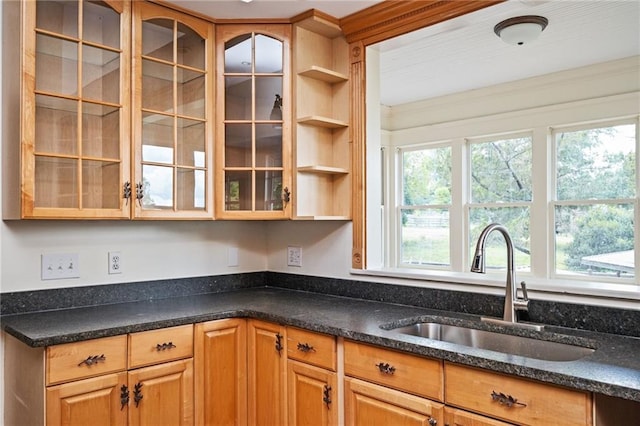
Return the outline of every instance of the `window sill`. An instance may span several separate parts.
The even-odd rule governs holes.
[[[519,281],[526,281],[529,298],[533,299],[557,301],[630,309],[639,309],[640,295],[640,284],[618,284],[583,281],[579,282],[559,279],[541,279],[524,274],[520,274],[515,277]],[[381,282],[381,278],[387,278],[383,282],[394,284],[430,288],[435,288],[476,293],[504,295],[505,279],[504,274],[488,274],[460,273],[445,271],[428,271],[416,269],[390,268],[386,269],[351,270],[350,274],[365,277],[369,277],[371,281]]]

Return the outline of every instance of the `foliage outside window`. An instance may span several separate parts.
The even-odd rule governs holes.
[[[605,276],[633,277],[635,268],[634,261],[634,212],[638,205],[633,201],[636,196],[636,127],[633,123],[596,128],[556,130],[554,135],[556,158],[556,200],[554,204],[555,244],[555,271],[559,274],[573,274]]]
[[[397,217],[399,251],[397,267],[456,270],[452,265],[467,264],[480,231],[491,222],[499,222],[506,226],[514,241],[516,269],[541,277],[614,281],[632,282],[635,275],[635,252],[639,240],[634,219],[638,217],[637,172],[637,120],[552,129],[548,131],[545,151],[550,155],[534,157],[535,145],[533,134],[515,134],[497,137],[458,139],[445,144],[428,144],[398,151],[401,170],[400,200]],[[487,247],[487,269],[505,269],[506,249],[502,236],[495,232],[490,237]],[[452,212],[460,211],[464,217],[465,232],[452,232]],[[531,253],[532,239],[537,239],[536,247],[546,247],[546,252]],[[546,174],[547,179],[535,179],[534,172]],[[466,238],[466,243],[451,240],[457,235]],[[466,253],[460,254],[451,247],[465,247]],[[546,265],[545,270],[534,271],[534,265]],[[453,172],[462,174],[463,179],[452,179]],[[533,209],[548,213],[533,217]],[[451,207],[456,204],[463,207],[459,210]],[[537,143],[545,143],[545,139],[537,139]],[[457,148],[459,156],[451,155]]]

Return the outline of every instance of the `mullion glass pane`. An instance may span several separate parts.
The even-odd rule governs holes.
[[[82,179],[83,195],[82,200],[83,208],[89,208],[102,209],[104,208],[115,209],[119,208],[120,198],[120,164],[111,162],[83,160],[82,165]]]
[[[205,172],[202,170],[185,169],[177,168],[177,210],[204,210],[205,206]]]
[[[255,82],[256,112],[256,120],[282,120],[282,113],[281,106],[282,102],[291,100],[282,100],[283,86],[282,77],[256,77]],[[276,95],[280,98],[276,104]]]
[[[142,171],[143,183],[143,192],[144,196],[142,200],[143,208],[148,209],[172,209],[174,205],[173,196],[173,190],[174,186],[173,177],[174,172],[172,167],[168,167],[148,165],[143,165]]]
[[[555,133],[557,162],[556,178],[557,182],[557,200],[577,200],[631,198],[637,194],[635,185],[636,167],[635,163],[636,131],[634,124],[616,126],[565,132],[559,132]]]
[[[283,69],[283,44],[280,40],[261,34],[257,34],[255,37],[255,73],[282,73]]]
[[[224,73],[252,73],[252,33],[241,35],[230,40],[225,43],[224,66]]]
[[[149,60],[143,60],[142,67],[142,108],[167,113],[174,113],[174,98],[173,100],[174,81],[173,66]]]
[[[227,171],[225,174],[225,210],[231,211],[235,211],[239,210],[248,211],[252,210],[252,190],[253,186],[252,173],[251,171]]]
[[[530,258],[530,209],[526,207],[505,207],[501,208],[469,208],[469,231],[470,237],[468,251],[470,259],[475,250],[476,243],[481,232],[486,226],[492,223],[500,223],[509,231],[514,247],[514,262],[517,270],[530,270],[531,265]],[[494,270],[506,270],[507,263],[506,244],[504,239],[499,232],[493,232],[488,236],[486,248],[486,265],[487,271]]]
[[[252,167],[253,161],[252,156],[253,152],[252,137],[252,124],[225,124],[225,167]]]
[[[41,95],[36,95],[35,134],[35,152],[59,153],[57,154],[78,155],[78,102],[66,99],[59,98]]]
[[[173,63],[174,61],[173,43],[174,37],[174,21],[167,19],[150,19],[142,23],[142,55],[151,57]]]
[[[450,247],[450,230],[449,209],[401,209],[401,246],[400,263],[404,266],[438,266],[442,267],[449,266],[451,262]]]
[[[189,27],[179,22],[177,24],[177,63],[183,65],[199,69],[204,70],[205,66],[205,46],[206,48],[205,40]]]
[[[205,90],[205,74],[203,73],[184,69],[177,67],[177,113],[183,115],[195,118],[205,118],[205,99],[206,95]]]
[[[40,34],[36,35],[36,90],[58,94],[73,96],[78,94],[78,43]]]
[[[41,208],[79,208],[78,187],[78,160],[73,159],[36,156],[35,163],[35,187],[34,206]]]
[[[83,98],[114,103],[120,103],[120,57],[119,53],[107,50],[84,45],[83,47],[82,92]]]
[[[206,142],[205,133],[205,122],[183,119],[177,119],[177,127],[177,164],[181,166],[192,166],[205,168],[205,146]]]
[[[105,3],[101,1],[85,1],[83,4],[83,39],[89,41],[114,48],[120,48],[120,15]]]
[[[78,22],[79,4],[77,0],[64,1],[62,0],[49,0],[45,1],[36,1],[36,26],[37,28],[72,37],[78,37]]]
[[[113,159],[120,159],[120,109],[115,107],[85,102],[82,105],[82,139],[83,147],[82,151],[84,157],[97,157]]]
[[[166,116],[158,114],[143,113],[142,140],[142,161],[149,162],[170,164],[174,164],[174,118],[170,116]]]
[[[532,174],[531,170],[532,158],[532,146],[531,137],[523,137],[521,138],[505,139],[471,144],[470,148],[471,162],[471,194],[472,202],[480,203],[532,201]]]
[[[255,172],[256,177],[255,204],[255,209],[258,211],[280,211],[283,209],[282,194],[282,170],[259,170]]]
[[[256,167],[282,167],[282,127],[270,124],[255,124],[256,134]]]
[[[240,77],[225,77],[225,120],[252,120],[252,99],[253,93],[251,76],[244,76]]]
[[[590,205],[573,205],[555,206],[555,272],[572,275],[578,274],[599,277],[605,276],[616,277],[635,277],[634,242],[634,209],[632,204],[594,204]]]
[[[402,152],[403,180],[403,205],[410,206],[437,204],[451,204],[451,149],[448,147]]]

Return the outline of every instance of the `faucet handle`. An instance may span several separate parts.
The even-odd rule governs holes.
[[[528,307],[529,301],[527,292],[526,287],[526,283],[522,280],[521,285],[521,286],[523,294],[523,298],[518,298],[516,293],[514,296],[513,305],[514,310],[521,311],[528,311]]]
[[[523,295],[523,301],[528,301],[528,295],[525,281],[521,281],[521,287]]]

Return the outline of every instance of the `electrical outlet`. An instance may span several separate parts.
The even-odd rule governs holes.
[[[76,253],[58,253],[56,254],[41,254],[41,280],[52,280],[74,278],[80,278],[79,263],[79,255]]]
[[[121,252],[117,251],[108,253],[108,274],[119,274],[123,273],[122,262],[122,257]]]
[[[301,247],[291,246],[287,246],[287,266],[302,267],[302,251]]]

